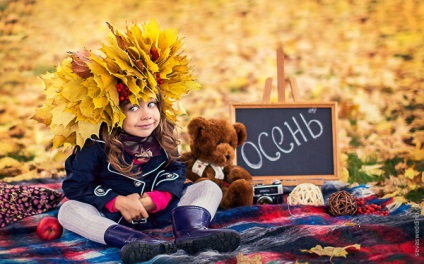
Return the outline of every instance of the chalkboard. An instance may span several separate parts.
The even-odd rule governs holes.
[[[237,148],[236,164],[248,170],[255,180],[273,180],[278,179],[282,181],[284,185],[295,185],[301,182],[307,182],[321,184],[326,180],[338,180],[337,121],[336,102],[318,103],[301,103],[270,103],[266,104],[254,103],[231,104],[231,118],[233,122],[240,122],[246,126],[248,138],[241,147]]]

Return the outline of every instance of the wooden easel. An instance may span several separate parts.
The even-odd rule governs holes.
[[[300,103],[300,97],[296,79],[293,77],[285,78],[284,67],[284,53],[281,47],[276,50],[277,60],[277,85],[278,99],[278,103],[282,104],[286,103],[285,93],[285,89],[288,84],[291,90],[293,101],[296,103]],[[291,179],[281,179],[283,186],[295,186],[301,183],[310,183],[320,185],[324,184],[323,178],[313,178],[309,177],[305,178],[302,176],[292,176]],[[271,104],[272,78],[266,78],[265,84],[262,104]]]
[[[297,83],[295,78],[291,77],[286,79],[284,72],[284,53],[281,47],[276,50],[277,60],[277,80],[278,98],[278,102],[282,103],[286,102],[285,97],[285,89],[286,85],[289,85],[291,89],[292,95],[294,102],[300,102],[300,98]],[[265,82],[265,86],[263,96],[263,103],[270,103],[271,92],[272,88],[272,78],[267,78]]]

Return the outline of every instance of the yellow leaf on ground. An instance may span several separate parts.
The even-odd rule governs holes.
[[[405,176],[410,179],[412,179],[410,180],[414,179],[415,176],[419,175],[420,172],[411,167],[412,168],[408,168],[405,172]]]
[[[408,181],[408,189],[411,190],[415,190],[417,188],[417,184],[416,183],[412,181]]]
[[[12,141],[9,139],[8,139],[3,142],[0,142],[0,156],[6,156],[11,153],[15,153],[19,151],[19,144],[16,142]]]
[[[373,175],[380,176],[382,175],[384,171],[380,168],[382,168],[382,165],[380,164],[376,164],[372,165],[363,165],[360,169],[360,171],[365,173],[369,175]]]
[[[406,199],[406,198],[402,196],[396,196],[395,198],[394,196],[394,201],[402,203],[406,203],[409,201],[407,200]]]
[[[37,179],[38,174],[36,169],[21,174],[14,177],[7,177],[3,179],[6,182],[20,181],[24,181],[26,180],[28,181],[33,179]]]
[[[262,264],[262,259],[261,255],[257,254],[253,255],[252,258],[245,256],[241,253],[239,252],[236,257],[237,261],[237,264]]]
[[[392,193],[389,193],[385,195],[382,197],[383,199],[388,198],[394,197],[398,195],[400,191],[399,189],[394,192]]]
[[[349,172],[347,168],[343,167],[340,172],[340,180],[346,183],[348,182],[349,178]]]
[[[12,158],[8,157],[3,157],[5,158],[0,159],[0,169],[8,168],[12,167],[16,167],[21,166],[20,162]]]
[[[412,156],[415,160],[420,161],[418,160],[423,160],[424,158],[424,149],[421,149],[421,142],[417,142],[416,145],[416,146],[412,153]]]
[[[333,247],[329,246],[324,248],[320,245],[318,245],[314,247],[309,250],[301,249],[302,252],[314,253],[319,255],[322,256],[330,256],[330,263],[332,257],[345,257],[349,253],[345,250],[348,248],[353,247],[358,250],[360,249],[360,245],[358,244],[352,244],[354,245],[349,245],[345,247]]]
[[[21,162],[9,157],[5,157],[0,159],[0,176],[3,177],[15,176],[24,173],[28,171],[26,167],[22,166]]]
[[[349,226],[359,226],[357,223],[353,222],[347,222],[342,225]]]
[[[296,260],[295,264],[301,264],[299,263],[305,264],[309,264],[309,262],[299,262],[299,260]]]

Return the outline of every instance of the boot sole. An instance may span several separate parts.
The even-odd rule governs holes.
[[[120,253],[122,262],[123,261],[124,264],[128,264],[140,262],[149,260],[158,255],[163,254],[170,254],[175,253],[177,249],[174,243],[153,244],[145,242],[134,242],[123,246]]]
[[[182,249],[186,252],[190,254],[194,254],[205,251],[210,250],[218,251],[220,253],[225,253],[234,251],[240,245],[241,239],[238,233],[233,232],[229,233],[218,233],[213,235],[209,237],[188,239],[181,241],[176,242],[177,249]]]

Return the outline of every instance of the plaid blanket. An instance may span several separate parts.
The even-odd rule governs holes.
[[[325,206],[289,206],[285,203],[277,205],[256,205],[223,211],[219,211],[211,224],[211,228],[228,228],[241,232],[242,244],[235,252],[226,254],[210,251],[191,256],[180,250],[171,255],[159,255],[147,263],[274,263],[403,263],[424,263],[424,219],[417,210],[406,205],[402,205],[392,210],[388,216],[366,215],[342,216],[336,217],[329,215]],[[53,241],[41,241],[35,232],[38,221],[48,215],[57,216],[58,207],[47,212],[28,217],[0,229],[0,263],[120,263],[119,249],[105,246],[85,239],[75,234],[65,230],[61,238]],[[346,256],[321,255],[308,251],[317,246],[338,248],[346,247]],[[148,231],[153,238],[173,240],[172,228],[170,226],[164,229]],[[383,205],[393,203],[391,199],[379,199],[369,194],[366,198],[369,202],[377,202]],[[333,188],[323,188],[324,198],[335,191]],[[60,184],[50,184],[46,187],[60,189]],[[357,187],[346,190],[352,193],[359,191]],[[346,246],[359,244],[360,248]]]

